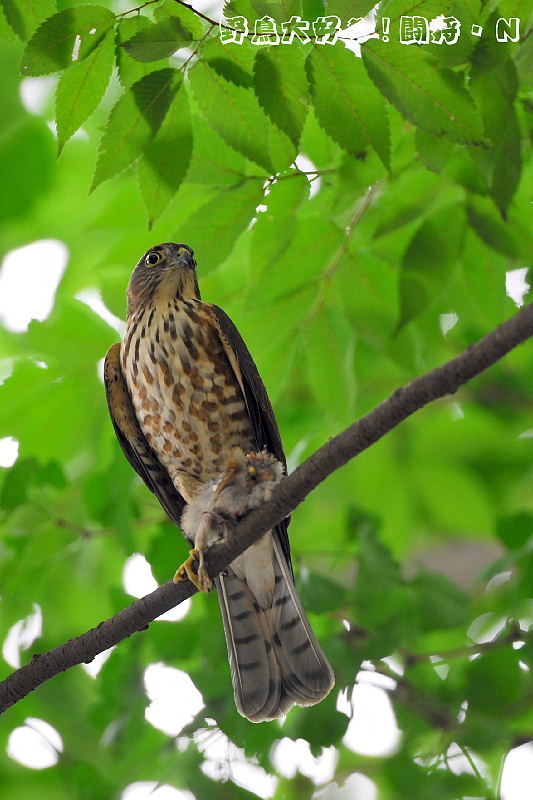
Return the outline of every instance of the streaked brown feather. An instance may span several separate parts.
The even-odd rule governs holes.
[[[276,457],[283,465],[286,471],[286,460],[280,433],[269,397],[256,365],[241,335],[230,317],[218,306],[210,304],[220,338],[232,366],[236,363],[238,367],[237,377],[244,395],[258,451],[265,449]],[[292,574],[293,572],[288,533],[290,516],[276,526],[274,530]]]
[[[154,493],[173,522],[179,525],[185,502],[174,486],[166,470],[161,464],[146,440],[138,423],[122,371],[120,360],[121,343],[117,343],[110,348],[106,356],[104,366],[104,380],[108,407],[117,438],[128,461],[143,480],[149,489]]]

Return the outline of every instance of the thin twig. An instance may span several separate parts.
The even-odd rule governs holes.
[[[198,42],[194,50],[188,57],[180,67],[179,69],[184,72],[187,66],[194,56],[196,56],[201,48],[203,43],[207,39],[213,28],[212,24]]]
[[[474,774],[478,779],[484,783],[486,783],[470,753],[467,747],[461,744],[456,743],[465,759],[467,760]]]
[[[155,3],[161,2],[161,0],[148,0],[139,6],[117,14],[117,18],[125,16],[134,13],[138,13],[146,7]]]
[[[471,657],[515,642],[524,640],[529,638],[527,633],[518,628],[507,635],[487,642],[479,643],[475,643],[469,646],[451,649],[443,652],[419,654],[408,652],[404,653],[407,665],[412,665],[420,663],[424,661],[431,661],[433,666],[438,666],[446,664],[450,660],[463,657]],[[438,656],[438,660],[434,659]]]

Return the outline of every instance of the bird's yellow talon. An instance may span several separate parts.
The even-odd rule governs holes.
[[[186,579],[187,578],[187,574],[185,569],[183,565],[182,564],[176,571],[173,577],[173,583],[177,583],[182,581]]]
[[[197,549],[192,549],[187,559],[177,570],[173,578],[173,582],[177,583],[188,578],[196,587],[200,591],[207,592],[212,589],[212,582],[207,572],[204,561],[204,552]],[[193,570],[196,562],[198,563],[198,571]]]

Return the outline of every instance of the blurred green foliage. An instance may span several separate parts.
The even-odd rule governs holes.
[[[0,437],[14,436],[20,443],[19,461],[0,475],[0,550],[1,638],[38,603],[44,630],[23,660],[95,625],[129,602],[121,583],[124,563],[135,551],[146,554],[159,581],[170,578],[186,546],[119,452],[107,414],[98,364],[119,334],[76,296],[84,289],[96,289],[111,312],[124,319],[127,277],[144,250],[160,241],[187,241],[196,251],[203,297],[222,306],[236,320],[268,386],[292,465],[410,379],[456,355],[516,310],[505,290],[506,272],[527,267],[531,256],[531,42],[528,4],[433,3],[385,0],[378,13],[391,19],[391,42],[365,42],[360,60],[341,44],[268,48],[220,43],[218,30],[177,1],[161,0],[128,12],[135,4],[76,5],[68,0],[1,0],[0,94],[2,100],[0,230],[1,255],[32,241],[55,238],[67,243],[70,256],[49,317],[19,334],[0,328],[0,358],[6,379],[0,389]],[[197,597],[183,622],[158,622],[114,651],[95,680],[78,667],[44,685],[10,710],[0,725],[0,784],[5,798],[116,799],[130,782],[150,780],[189,789],[198,799],[254,797],[232,781],[222,784],[204,774],[198,737],[207,717],[253,760],[275,775],[271,746],[282,737],[305,738],[315,755],[330,744],[338,748],[337,785],[358,771],[376,782],[379,799],[497,797],[502,758],[529,734],[530,647],[514,648],[530,625],[531,536],[528,351],[524,346],[450,398],[424,409],[319,487],[293,515],[292,540],[303,599],[337,674],[337,688],[351,690],[361,664],[398,680],[389,693],[403,738],[394,755],[368,757],[342,743],[350,719],[336,708],[337,690],[319,707],[293,710],[285,722],[253,726],[235,713],[216,599]],[[145,721],[144,669],[158,661],[187,670],[207,705],[182,734],[181,746]],[[35,773],[4,754],[10,732],[30,716],[55,725],[65,744],[57,766]],[[401,14],[454,15],[468,23],[457,46],[405,47],[393,35]],[[343,0],[289,0],[273,16],[365,15],[373,4]],[[21,81],[51,75],[56,94],[38,114],[27,110],[19,98]],[[316,786],[301,774],[280,780],[275,798],[311,798]],[[496,43],[493,26],[498,15],[521,16],[522,42]],[[225,16],[261,16],[268,7],[257,0],[231,0]],[[470,760],[465,772],[456,775],[450,754],[455,749]],[[456,324],[444,336],[440,323],[444,314],[457,314]],[[390,655],[403,667],[402,678],[383,660]],[[481,39],[468,34],[471,22],[485,26]],[[492,639],[472,661],[477,639]]]

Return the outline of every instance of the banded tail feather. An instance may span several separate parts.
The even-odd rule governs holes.
[[[231,567],[215,581],[222,613],[237,708],[241,714],[254,722],[271,720],[286,714],[293,705],[309,706],[317,703],[327,696],[334,684],[334,674],[317,640],[304,611],[283,553],[273,536],[275,588],[271,603],[265,608],[261,607],[244,579],[239,577]]]

